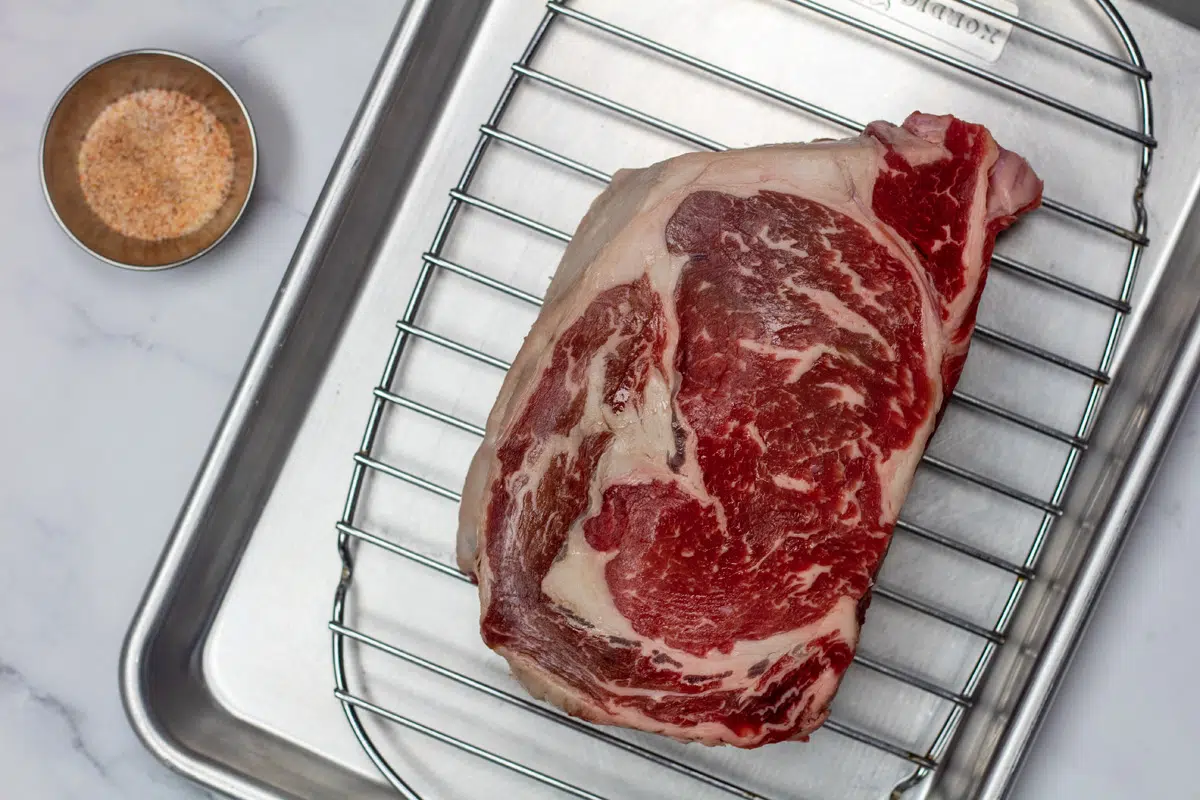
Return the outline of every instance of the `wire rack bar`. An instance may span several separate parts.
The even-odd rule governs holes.
[[[1067,433],[1026,416],[1012,411],[1002,406],[956,389],[952,394],[952,400],[963,405],[991,414],[1028,429],[1057,440],[1074,448],[1082,450],[1087,448],[1087,441],[1079,436]]]
[[[1048,502],[977,472],[958,466],[939,458],[927,455],[922,458],[922,463],[958,478],[980,485],[1025,504],[1057,516],[1062,514],[1062,508],[1054,503]]]
[[[495,357],[476,349],[430,331],[405,322],[401,321],[396,323],[397,327],[405,333],[430,341],[448,349],[502,370],[508,370],[511,366],[510,362]]]
[[[803,112],[848,131],[858,133],[866,129],[864,124],[831,110],[659,42],[591,15],[552,1],[547,6],[552,11],[627,42],[693,68],[791,108]],[[1142,241],[1144,236],[1052,198],[1043,202],[1045,208],[1131,241]]]
[[[1146,233],[1129,229],[1106,220],[1100,217],[1076,208],[1050,197],[1043,197],[1042,208],[1049,210],[1117,236],[1135,244],[1144,245],[1150,244]]]
[[[934,531],[924,526],[916,525],[901,519],[896,522],[896,529],[906,533],[955,551],[1014,575],[1029,578],[1033,578],[1033,571],[1023,566],[1016,564],[956,539]]]
[[[822,729],[826,729],[900,758],[923,768],[931,769],[937,767],[937,763],[926,757],[890,743],[871,735],[849,727],[835,720],[829,719],[822,725]]]
[[[1111,378],[1102,370],[1085,365],[987,326],[977,325],[974,334],[975,338],[1000,344],[1061,368],[1091,379],[1102,384],[1107,384]]]
[[[957,705],[967,707],[971,706],[973,702],[971,698],[945,688],[933,682],[865,655],[859,653],[855,655],[854,662],[868,669],[902,682]]]
[[[430,481],[418,475],[373,458],[364,454],[360,453],[354,456],[354,461],[361,466],[384,474],[410,484],[457,503],[461,501],[461,493]]]
[[[505,219],[532,229],[557,240],[567,243],[571,240],[571,234],[541,223],[531,218],[492,203],[457,190],[452,190],[450,194],[452,198],[466,204],[489,212]]]
[[[612,178],[610,174],[548,149],[522,138],[484,124],[480,129],[482,134],[515,146],[521,149],[568,168],[576,172],[592,178],[604,184],[610,183]]]
[[[437,266],[481,284],[507,295],[519,299],[532,305],[538,306],[542,305],[542,299],[536,295],[524,291],[464,266],[441,258],[430,253],[426,253],[422,257],[427,263]]]
[[[583,800],[610,800],[604,796],[596,794],[532,768],[479,747],[456,737],[451,736],[406,716],[397,713],[341,690],[335,690],[334,696],[342,702],[367,711],[391,722],[453,747],[496,765]]]
[[[1082,298],[1122,313],[1128,313],[1131,309],[1128,302],[1109,296],[1046,271],[1001,254],[993,254],[990,263],[992,265],[1068,292]]]
[[[376,388],[374,392],[376,396],[388,402],[416,412],[482,438],[485,434],[485,429],[481,426],[470,423],[459,418],[418,402],[394,393],[382,388]]]
[[[1005,636],[1001,633],[981,625],[972,622],[960,616],[928,603],[910,597],[884,586],[876,585],[872,590],[873,596],[883,598],[914,611],[932,617],[961,630],[997,644],[1003,643]]]
[[[473,584],[471,578],[456,568],[412,549],[343,522],[339,522],[336,527],[341,534],[354,538],[385,550],[393,555],[397,555],[434,570],[446,576],[467,584]],[[333,621],[332,625],[339,624]]]

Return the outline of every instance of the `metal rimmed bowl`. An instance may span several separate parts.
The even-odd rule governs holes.
[[[44,129],[40,157],[42,185],[50,209],[65,232],[81,247],[100,260],[116,266],[139,270],[158,270],[179,266],[200,256],[222,241],[241,216],[249,200],[257,171],[257,142],[248,112],[233,88],[208,66],[186,55],[162,50],[138,50],[116,54],[89,67],[68,86],[56,102]],[[224,203],[203,226],[183,236],[155,241],[127,237],[107,226],[86,202],[78,175],[79,150],[91,125],[108,105],[129,93],[147,89],[176,90],[205,105],[228,130],[234,158],[232,185]]]

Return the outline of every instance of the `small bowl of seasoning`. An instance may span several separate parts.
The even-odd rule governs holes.
[[[40,157],[43,188],[52,213],[69,236],[92,255],[112,265],[141,270],[167,269],[191,261],[217,245],[235,225],[248,203],[257,170],[257,145],[250,117],[235,91],[209,67],[185,55],[159,50],[140,50],[117,54],[88,68],[61,94],[45,126]]]

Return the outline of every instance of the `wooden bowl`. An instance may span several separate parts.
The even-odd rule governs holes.
[[[116,54],[89,67],[68,86],[56,102],[44,129],[40,157],[42,185],[49,207],[62,228],[78,245],[99,259],[113,265],[138,270],[158,270],[178,266],[199,257],[220,242],[239,220],[248,202],[257,172],[257,143],[248,111],[230,85],[206,65],[185,55],[161,50],[138,50]],[[78,177],[79,152],[85,135],[99,114],[114,101],[130,93],[148,88],[180,91],[207,107],[228,130],[234,158],[232,185],[226,200],[209,221],[197,230],[175,238],[152,241],[125,236],[106,225],[86,202]]]

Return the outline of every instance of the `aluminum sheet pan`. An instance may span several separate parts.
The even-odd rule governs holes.
[[[413,0],[404,11],[130,633],[121,682],[133,724],[148,745],[171,766],[217,789],[243,798],[395,797],[356,740],[331,689],[329,603],[341,569],[334,530],[381,368],[453,186],[545,7],[522,0]],[[1148,195],[1149,239],[1102,412],[1021,605],[940,767],[905,796],[1002,797],[1073,650],[1190,388],[1200,357],[1198,235],[1192,208],[1200,165],[1194,134],[1200,125],[1200,32],[1140,5],[1120,6],[1152,70],[1159,150]],[[943,109],[980,122],[1036,165],[1054,198],[1128,228],[1141,148],[1138,143],[782,0],[664,0],[651,4],[572,3],[568,6],[860,121]],[[355,692],[366,699],[610,797],[719,796],[674,774],[362,647],[350,663]],[[731,146],[845,134],[845,130],[568,19],[552,29],[531,67]],[[361,547],[349,618],[353,626],[497,687],[514,689],[503,665],[478,642],[472,589],[371,547]],[[688,748],[637,734],[620,735],[772,797],[886,797],[915,767],[830,729],[801,744],[745,752]],[[699,147],[533,80],[521,83],[503,120],[502,130],[607,173]],[[1140,123],[1135,83],[1129,76],[1017,29],[993,65],[851,0],[826,6],[1048,93],[1132,129]],[[1112,309],[997,267],[985,296],[980,323],[1086,366],[1102,359]],[[1044,502],[1053,497],[1070,446],[967,406],[950,410],[929,454]],[[1042,509],[935,469],[923,469],[902,517],[1010,562],[1020,564],[1041,529]],[[1002,614],[1014,575],[915,536],[898,533],[880,580],[889,591],[986,629]],[[975,342],[961,388],[1061,431],[1072,432],[1088,402],[1092,380],[993,340]],[[950,690],[967,682],[982,646],[981,637],[882,599],[872,607],[861,650],[870,658]],[[560,793],[374,717],[367,724],[379,751],[424,797],[558,797]],[[470,195],[568,232],[601,184],[515,147],[495,144],[469,188]],[[1120,294],[1130,243],[1046,211],[1004,237],[1000,252],[1111,298]],[[934,745],[955,702],[856,666],[834,706],[836,720],[920,755]],[[462,211],[440,255],[537,296],[549,281],[562,243],[476,207]],[[536,309],[440,271],[423,297],[419,326],[503,359],[512,358]],[[427,341],[414,342],[389,390],[482,424],[501,374]],[[444,498],[373,477],[355,524],[440,562],[451,563],[455,506]],[[392,407],[371,455],[456,490],[475,442],[471,435]],[[1022,15],[1105,51],[1123,51],[1094,0],[1022,5]]]

